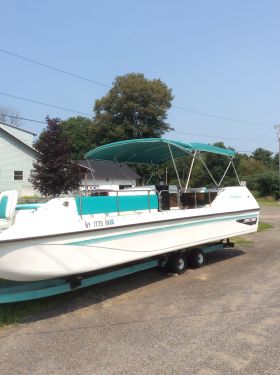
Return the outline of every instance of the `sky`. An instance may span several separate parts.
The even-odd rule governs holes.
[[[211,143],[221,141],[241,152],[252,152],[259,146],[277,153],[278,144],[275,125],[280,123],[280,106],[278,89],[280,85],[280,30],[279,26],[280,0],[141,0],[102,0],[51,0],[45,1],[23,0],[0,0],[1,11],[0,36],[0,106],[9,106],[18,111],[22,117],[43,121],[47,115],[63,119],[83,113],[93,117],[93,102],[106,94],[117,76],[134,72],[143,73],[147,79],[161,79],[171,89],[174,96],[173,106],[168,113],[168,122],[176,130],[165,135],[166,138],[191,142]],[[85,77],[88,81],[64,74],[9,54],[3,50]],[[39,134],[45,125],[22,120],[23,128]],[[29,99],[69,109],[73,112],[32,103],[11,96]]]

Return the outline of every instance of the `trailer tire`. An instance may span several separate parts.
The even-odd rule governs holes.
[[[173,273],[181,274],[185,272],[187,268],[187,260],[185,254],[181,253],[175,253],[171,255],[168,260],[167,265],[168,272]]]
[[[200,249],[195,249],[190,252],[188,261],[191,266],[192,267],[196,268],[200,268],[204,266],[205,264],[205,256],[204,252]]]

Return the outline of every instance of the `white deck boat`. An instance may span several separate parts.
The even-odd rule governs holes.
[[[132,188],[118,191],[99,191],[93,196],[82,196],[62,198],[55,198],[41,205],[18,207],[14,216],[15,202],[15,192],[0,193],[0,278],[18,281],[36,281],[82,274],[89,272],[109,269],[116,266],[168,254],[201,245],[256,231],[259,217],[259,207],[255,199],[245,186],[241,186],[237,174],[238,186],[222,187],[222,183],[228,170],[232,167],[236,173],[233,161],[234,151],[198,143],[186,143],[161,139],[143,139],[117,142],[99,147],[87,153],[86,158],[119,162],[159,165],[168,160],[172,160],[178,177],[175,159],[189,154],[192,160],[186,186],[174,189],[152,186]],[[189,187],[193,165],[196,160],[201,160],[213,181],[214,187],[210,189],[204,188],[193,189]],[[218,154],[228,159],[228,165],[220,181],[216,182],[201,155],[205,152]]]

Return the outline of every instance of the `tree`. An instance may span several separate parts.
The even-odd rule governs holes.
[[[248,185],[249,189],[253,190],[258,192],[259,196],[273,196],[277,198],[278,198],[279,194],[279,177],[277,172],[270,170],[269,171],[253,175],[248,178]]]
[[[67,138],[70,144],[71,152],[71,160],[78,160],[83,159],[86,152],[87,152],[96,146],[95,133],[95,128],[93,120],[82,116],[72,117],[62,122],[63,131]]]
[[[276,153],[273,158],[273,163],[272,161],[273,165],[273,169],[279,171],[279,153]]]
[[[34,148],[38,151],[39,155],[37,161],[34,162],[30,180],[36,190],[45,196],[58,196],[78,188],[81,179],[78,166],[72,162],[70,157],[71,153],[70,144],[65,135],[60,120],[56,118],[54,119],[47,118],[47,127],[41,134],[37,142],[35,143]]]
[[[7,106],[0,106],[0,121],[7,124],[17,127],[19,127],[21,126],[21,122],[19,118],[18,118],[20,114],[18,111],[11,107]]]
[[[97,143],[100,144],[116,141],[134,138],[140,138],[161,137],[165,132],[173,130],[166,121],[167,117],[167,111],[171,106],[171,102],[173,98],[171,91],[160,79],[149,80],[145,78],[143,74],[135,73],[131,73],[126,75],[117,77],[112,87],[104,97],[96,101],[94,107],[95,117],[94,121],[97,128]]]
[[[247,157],[248,158],[243,157],[240,161],[239,168],[239,173],[241,177],[253,175],[257,173],[260,173],[265,171],[266,167],[263,162],[260,162],[262,161],[249,157],[251,158]]]
[[[270,151],[262,148],[258,148],[252,153],[252,157],[257,160],[261,162],[266,166],[270,168],[272,167],[272,163],[273,163],[272,157],[273,153]]]

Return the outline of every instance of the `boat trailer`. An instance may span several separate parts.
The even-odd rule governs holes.
[[[226,242],[213,243],[189,249],[182,250],[168,254],[142,262],[135,263],[121,268],[112,269],[98,273],[92,274],[76,275],[65,278],[58,278],[39,281],[25,282],[3,281],[0,285],[0,304],[4,304],[32,300],[61,294],[77,290],[112,280],[138,272],[157,267],[167,268],[167,272],[182,274],[187,269],[187,263],[192,267],[198,268],[203,266],[205,262],[205,254],[211,253],[216,251],[234,247],[234,244],[227,239]]]

